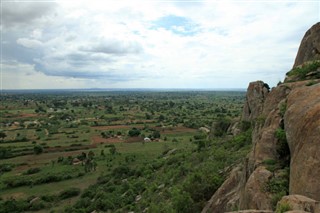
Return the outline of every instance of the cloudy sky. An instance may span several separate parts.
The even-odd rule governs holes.
[[[246,88],[250,81],[263,80],[272,86],[277,84],[291,68],[301,40],[307,29],[320,20],[320,1],[240,1],[198,0],[188,1],[136,0],[125,1],[117,0],[97,1],[93,0],[61,1],[13,1],[1,0],[1,89],[8,89],[92,88]]]

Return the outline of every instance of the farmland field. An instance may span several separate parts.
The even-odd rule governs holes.
[[[0,110],[1,116],[0,125],[0,212],[122,212],[199,212],[215,191],[223,182],[232,165],[238,163],[247,153],[251,143],[250,128],[243,128],[238,124],[241,133],[233,135],[230,129],[240,118],[246,93],[239,91],[84,91],[70,91],[42,92],[36,91],[25,93],[8,91],[2,93]]]

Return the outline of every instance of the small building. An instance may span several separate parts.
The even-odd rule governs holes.
[[[151,142],[151,139],[147,137],[145,137],[144,140],[144,142]]]

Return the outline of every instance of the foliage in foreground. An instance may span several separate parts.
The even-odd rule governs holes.
[[[229,141],[206,141],[207,146],[202,149],[196,148],[192,150],[178,150],[170,154],[167,150],[161,155],[151,161],[136,165],[127,161],[122,163],[117,167],[99,177],[97,183],[86,190],[82,193],[81,197],[74,206],[69,206],[65,208],[65,212],[88,212],[97,211],[126,212],[130,211],[139,212],[200,212],[206,202],[224,181],[227,174],[224,169],[242,159],[248,151],[251,143],[251,130],[247,131]]]

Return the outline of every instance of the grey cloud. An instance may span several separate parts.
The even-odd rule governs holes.
[[[54,11],[57,5],[56,3],[52,2],[23,2],[19,1],[19,2],[10,1],[10,2],[7,1],[2,3],[2,24],[7,28],[13,28],[17,26],[25,25],[26,26],[30,24],[34,21],[42,18]]]
[[[2,42],[2,50],[3,56],[2,54],[3,59],[8,60],[16,60],[25,63],[33,64],[33,58],[41,57],[42,55],[42,50],[40,47],[39,49],[27,48],[24,46],[17,43],[18,38],[16,37],[17,35],[9,33],[3,33],[3,38],[6,42]],[[23,40],[22,40],[22,41],[26,42]]]
[[[142,52],[143,50],[142,46],[137,42],[135,41],[123,41],[112,39],[109,40],[103,40],[98,43],[93,45],[89,47],[81,47],[80,50],[90,52],[94,52],[108,54],[120,55],[131,54],[137,54]]]
[[[43,43],[40,41],[33,39],[23,38],[21,38],[17,40],[17,43],[23,46],[28,48],[32,48],[34,49],[42,47]]]
[[[64,62],[69,65],[72,66],[77,66],[77,67],[81,66],[85,66],[101,64],[110,63],[114,62],[114,61],[110,56],[106,56],[101,54],[94,53],[78,52],[74,52],[72,53],[68,53],[56,56],[48,56],[43,58],[42,60],[44,61],[48,61],[53,64],[56,63],[60,63]],[[38,62],[41,63],[41,61]]]
[[[80,70],[46,70],[44,73],[49,76],[55,76],[71,78],[90,79],[98,79],[110,81],[115,81],[122,82],[134,80],[138,79],[142,77],[141,75],[132,75],[120,73],[116,70],[111,69],[102,71],[94,71],[87,69],[89,70],[78,71]]]

